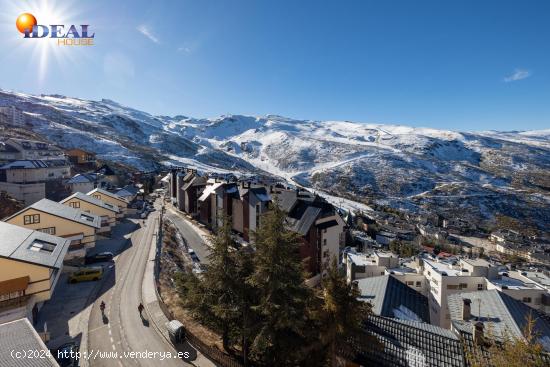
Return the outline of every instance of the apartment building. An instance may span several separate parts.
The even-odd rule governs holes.
[[[122,217],[119,207],[79,192],[78,192],[60,201],[60,203],[87,213],[91,213],[101,218],[101,227],[97,232],[103,234],[109,233],[116,224],[117,220]]]
[[[85,173],[81,174],[77,174],[70,178],[65,184],[69,187],[72,193],[80,192],[85,194],[91,191],[95,188],[100,186],[100,178],[98,174],[92,173]]]
[[[431,260],[424,258],[422,261],[423,271],[428,289],[428,296],[430,311],[430,319],[432,324],[446,328],[450,328],[450,319],[447,301],[448,296],[455,293],[487,290],[486,279],[487,274],[493,274],[493,270],[484,270],[480,260],[479,262],[470,263],[462,259],[458,263],[454,264],[450,262],[435,260]],[[487,263],[488,268],[491,265]]]
[[[79,148],[74,148],[65,151],[66,154],[71,162],[72,163],[78,165],[96,165],[96,154],[92,152],[89,152]]]
[[[85,194],[94,198],[110,204],[119,208],[120,213],[123,217],[127,213],[129,202],[125,199],[120,197],[115,194],[99,188],[96,188]]]
[[[262,216],[270,209],[269,205],[272,201],[271,193],[265,187],[261,186],[253,187],[250,182],[244,182],[231,186],[226,192],[228,201],[226,205],[232,218],[232,229],[241,234],[246,241],[253,241],[253,233],[258,230],[262,220]]]
[[[0,149],[0,162],[8,162],[14,160],[36,160],[59,159],[64,159],[64,152],[59,148],[52,144],[33,140],[14,138],[9,138],[2,141],[0,145],[4,145],[5,149]]]
[[[399,260],[397,256],[391,254],[378,251],[371,252],[364,253],[350,252],[346,252],[344,255],[343,262],[346,267],[346,274],[347,282],[350,283],[353,281],[366,278],[385,275],[388,267],[395,268],[399,266]]]
[[[70,245],[70,240],[30,229],[3,222],[0,222],[0,238],[2,239],[0,247],[0,324],[25,317],[33,321],[36,317],[39,309],[44,301],[50,299],[59,278],[65,257]]]
[[[340,260],[340,249],[344,246],[346,224],[334,206],[319,196],[304,190],[296,190],[281,189],[273,191],[273,195],[280,208],[287,213],[287,222],[290,229],[302,236],[302,244],[300,248],[300,254],[303,259],[308,259],[307,270],[312,274],[324,275],[333,259]]]
[[[87,250],[95,246],[96,234],[101,228],[101,220],[99,216],[46,199],[42,199],[7,218],[3,220],[8,223],[43,232],[52,235],[62,237],[71,241],[66,257],[66,260],[80,261],[85,257]]]
[[[61,159],[49,159],[47,160],[17,160],[0,166],[0,190],[6,192],[15,199],[23,201],[28,205],[46,197],[46,182],[61,180],[70,177],[70,167],[68,161]]]

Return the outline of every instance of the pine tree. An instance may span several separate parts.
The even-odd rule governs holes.
[[[327,353],[327,365],[334,367],[338,365],[338,355],[342,353],[344,357],[353,358],[353,352],[349,346],[349,338],[364,333],[361,328],[363,323],[371,312],[371,304],[358,300],[360,293],[356,285],[347,283],[345,276],[339,270],[337,264],[337,260],[334,258],[322,283],[322,301],[319,312],[318,319],[319,328],[321,329],[320,338],[321,343]]]
[[[299,249],[300,239],[299,235],[288,230],[285,225],[286,214],[276,205],[262,218],[261,226],[255,234],[256,253],[254,257],[254,271],[248,281],[258,291],[257,300],[252,309],[256,312],[259,318],[251,349],[252,354],[259,363],[270,366],[277,365],[294,365],[299,364],[302,357],[300,351],[305,341],[304,331],[308,323],[307,310],[307,304],[312,292],[304,283],[305,279],[303,266],[299,256]]]
[[[242,285],[238,284],[243,280],[238,278],[239,273],[238,268],[235,242],[231,235],[231,220],[227,217],[223,217],[221,226],[218,227],[216,235],[211,237],[211,249],[208,258],[209,260],[208,271],[202,282],[202,286],[207,296],[213,317],[212,321],[214,328],[220,331],[222,335],[224,350],[229,351],[230,335],[232,328],[238,320],[240,316],[239,289]]]

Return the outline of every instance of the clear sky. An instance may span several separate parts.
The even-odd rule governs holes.
[[[517,130],[550,128],[550,1],[456,0],[413,1],[323,0],[187,0],[162,1],[148,0],[38,1],[0,0],[0,88],[29,93],[56,93],[90,99],[108,98],[154,114],[211,117],[229,113],[254,115],[277,114],[296,118],[325,120],[332,119],[379,123],[392,123],[460,130]],[[15,26],[16,16],[25,11],[32,12],[40,24],[88,24],[95,33],[95,47],[60,47],[52,40],[23,39]]]

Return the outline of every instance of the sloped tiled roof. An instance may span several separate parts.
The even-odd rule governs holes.
[[[6,323],[0,325],[0,367],[50,367],[59,366],[52,356],[49,355],[48,350],[27,318],[21,319]],[[13,351],[23,352],[28,351],[32,351],[37,353],[41,353],[39,358],[14,358]]]
[[[2,257],[57,269],[61,269],[64,258],[70,244],[70,240],[62,238],[8,223],[0,222],[0,236],[1,240],[0,253],[0,257]],[[37,242],[44,243],[55,246],[52,251],[36,251],[32,249],[33,244]]]
[[[89,192],[85,195],[93,196],[94,193],[101,194],[108,196],[115,199],[123,202],[128,203],[128,201],[124,198],[117,195],[108,191],[107,191],[97,188],[94,189]]]
[[[359,364],[369,366],[396,367],[424,366],[437,367],[464,367],[465,363],[461,342],[458,336],[449,330],[424,323],[392,319],[379,316],[370,315],[364,325],[364,330],[367,335],[374,336],[382,346],[381,348],[373,347],[373,342],[357,340],[353,346],[358,353],[355,360]]]
[[[120,212],[118,206],[115,206],[111,204],[107,203],[92,196],[89,196],[84,194],[80,192],[77,192],[66,198],[61,201],[61,203],[64,203],[72,199],[77,199],[108,210],[116,213]]]
[[[361,293],[361,300],[372,302],[373,308],[373,312],[377,315],[402,319],[410,319],[418,321],[430,322],[429,316],[428,299],[420,293],[401,282],[390,275],[371,277],[357,280],[358,287]]]
[[[6,221],[30,209],[34,209],[42,212],[47,213],[96,228],[101,228],[101,222],[100,217],[92,214],[81,211],[48,199],[41,199],[41,200],[27,207],[7,218],[4,220]]]
[[[546,350],[550,351],[550,318],[547,316],[504,293],[497,290],[484,290],[486,291],[468,292],[453,294],[448,296],[448,304],[451,320],[455,328],[460,331],[472,333],[474,323],[478,322],[482,322],[491,328],[491,332],[497,337],[505,334],[516,337],[522,337],[522,333],[526,326],[528,317],[531,314],[535,322],[535,331],[540,339],[547,340],[544,344]],[[471,299],[471,318],[468,320],[462,320],[463,299]]]

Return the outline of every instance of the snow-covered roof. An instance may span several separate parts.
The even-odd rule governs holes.
[[[225,184],[222,182],[217,182],[210,185],[208,185],[205,189],[202,194],[199,198],[198,200],[201,201],[203,201],[207,199],[209,195],[216,191],[219,188]]]

